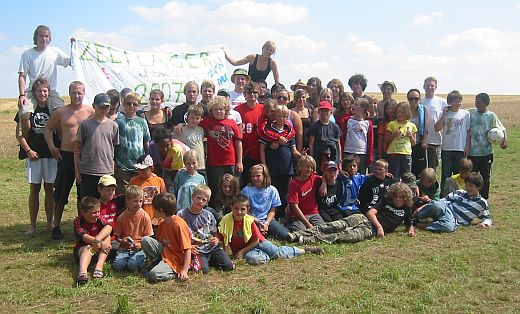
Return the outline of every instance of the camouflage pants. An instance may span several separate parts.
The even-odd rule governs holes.
[[[363,215],[361,214],[355,214],[336,221],[324,223],[324,224],[317,225],[309,229],[301,230],[289,233],[288,240],[289,241],[304,243],[314,243],[318,241],[322,241],[328,243],[355,243],[371,237],[374,235],[371,222]]]

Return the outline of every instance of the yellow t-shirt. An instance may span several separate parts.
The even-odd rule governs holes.
[[[390,144],[387,151],[387,154],[411,155],[412,151],[412,147],[410,138],[404,135],[407,131],[411,131],[413,133],[417,133],[417,128],[415,124],[409,121],[402,124],[397,121],[398,120],[390,121],[387,127],[387,131],[394,133],[400,130],[402,134],[400,137],[396,137]]]

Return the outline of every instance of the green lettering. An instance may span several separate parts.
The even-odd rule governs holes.
[[[97,43],[95,43],[96,52],[96,56],[97,62],[101,63],[105,63],[110,61],[108,57],[104,54],[105,52],[103,48],[105,48],[105,46],[101,44]]]
[[[154,54],[152,56],[152,60],[153,66],[157,66],[159,64],[166,66],[167,65],[163,62],[162,58],[159,57]]]
[[[183,68],[183,66],[182,61],[177,61],[176,63],[176,59],[179,59],[179,55],[177,54],[172,54],[169,59],[169,63],[173,66],[179,68]]]
[[[117,59],[116,58],[111,47],[109,45],[107,48],[109,52],[110,56],[110,59],[112,63],[122,63],[122,61]]]
[[[191,53],[186,53],[185,55],[185,59],[187,60],[190,67],[191,68],[198,68],[200,67],[192,63],[192,59],[195,58],[197,59],[194,61],[198,61],[199,60],[197,54]]]
[[[90,48],[91,43],[89,42],[85,42],[86,44],[84,49],[80,57],[81,60],[92,61],[93,61],[93,58],[89,55],[91,55]]]
[[[140,83],[134,87],[134,89],[135,93],[139,94],[141,98],[146,97],[146,96],[148,93],[148,88],[146,84],[144,83]]]

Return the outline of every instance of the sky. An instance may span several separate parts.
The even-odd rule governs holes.
[[[274,58],[277,62],[282,82],[288,87],[299,79],[304,81],[313,76],[319,77],[324,85],[333,78],[340,79],[348,91],[348,78],[357,73],[363,73],[368,80],[367,93],[381,96],[377,84],[387,80],[395,82],[398,92],[406,92],[413,87],[422,90],[424,77],[435,76],[438,80],[438,92],[443,94],[455,89],[466,95],[484,92],[491,94],[518,94],[520,79],[520,0],[486,1],[455,1],[451,0],[423,1],[396,0],[392,1],[260,1],[256,0],[224,1],[218,0],[196,1],[135,0],[81,1],[9,1],[2,3],[4,13],[0,22],[0,98],[14,98],[18,97],[17,74],[21,53],[31,48],[34,29],[41,24],[49,26],[52,32],[52,44],[70,54],[70,37],[103,43],[126,50],[156,52],[198,52],[223,47],[233,58],[240,58],[252,53],[261,53],[262,44],[269,39],[278,45]],[[67,95],[67,86],[75,78],[70,68],[60,68],[58,92],[62,95]],[[268,84],[275,83],[270,74]],[[227,72],[231,74],[233,68],[230,64]]]

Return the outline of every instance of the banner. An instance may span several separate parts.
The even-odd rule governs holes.
[[[91,42],[77,39],[73,44],[71,49],[72,65],[75,79],[84,83],[86,90],[84,103],[91,103],[96,94],[113,89],[120,91],[127,86],[140,95],[144,103],[148,101],[150,91],[154,89],[161,89],[165,95],[165,102],[176,104],[183,103],[185,99],[183,91],[184,83],[193,80],[199,84],[206,79],[212,81],[216,87],[215,93],[221,88],[227,88],[229,80],[226,70],[226,64],[224,53],[221,49],[211,51],[194,53],[178,52],[169,53],[135,52],[121,49],[96,42]]]

